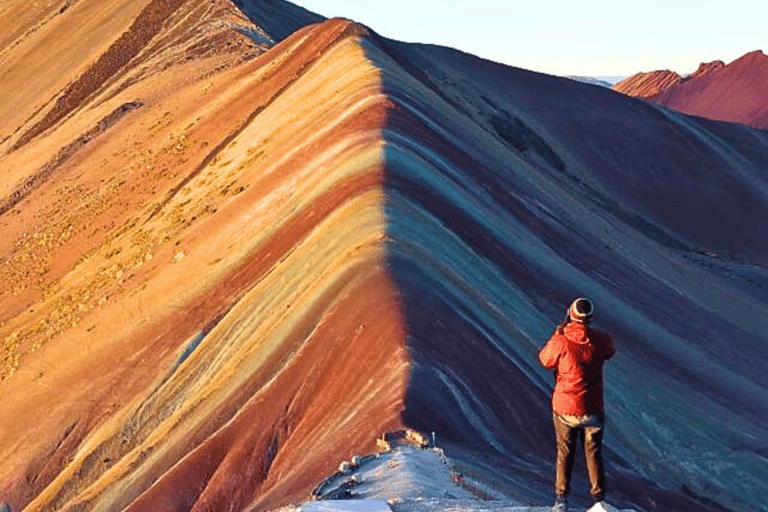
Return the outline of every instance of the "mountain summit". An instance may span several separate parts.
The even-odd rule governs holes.
[[[448,48],[395,42],[347,19],[324,20],[284,1],[82,0],[67,2],[10,0],[3,4],[0,58],[0,341],[0,499],[14,511],[263,511],[302,501],[345,460],[375,452],[380,435],[410,428],[435,438],[461,474],[520,503],[551,504],[554,466],[550,375],[538,364],[537,353],[574,297],[588,296],[595,302],[595,323],[613,334],[618,352],[605,371],[607,424],[604,448],[611,505],[641,511],[708,511],[760,509],[767,491],[765,445],[768,434],[768,234],[768,132],[679,114],[598,87],[492,63]],[[588,500],[584,484],[574,480],[573,506]]]
[[[636,74],[616,84],[613,89],[628,95],[642,98],[654,103],[683,113],[697,115],[711,119],[736,122],[761,129],[768,129],[768,56],[759,50],[747,54],[726,66],[721,60],[702,64],[691,76],[683,77],[669,70]]]

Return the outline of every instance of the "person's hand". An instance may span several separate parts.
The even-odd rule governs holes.
[[[563,321],[561,321],[560,325],[559,323],[555,329],[554,333],[563,334],[565,326],[570,322],[570,316],[568,312],[566,312],[566,315]]]

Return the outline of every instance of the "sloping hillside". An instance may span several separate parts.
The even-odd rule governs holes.
[[[6,109],[0,123],[0,230],[0,338],[3,342],[0,419],[0,497],[17,511],[267,510],[301,500],[345,458],[373,451],[378,434],[408,426],[434,433],[462,470],[514,497],[547,504],[551,500],[552,438],[548,405],[551,376],[538,367],[536,354],[573,296],[588,295],[596,301],[599,326],[614,333],[620,353],[606,370],[609,429],[606,456],[615,504],[639,510],[710,510],[754,508],[765,483],[766,404],[767,251],[768,134],[742,126],[686,117],[593,86],[494,64],[449,49],[392,42],[344,19],[303,26],[317,18],[287,3],[203,4],[188,1],[104,2],[78,0],[59,13],[14,16],[7,7],[2,22],[13,27],[0,54]]]

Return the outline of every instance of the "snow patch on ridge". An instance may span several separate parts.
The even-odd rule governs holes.
[[[321,499],[363,499],[395,501],[433,497],[456,499],[472,499],[475,495],[453,483],[451,470],[445,457],[440,449],[424,449],[404,444],[392,450],[363,458],[349,469],[343,469],[324,482],[316,491]]]
[[[548,506],[534,507],[506,499],[497,501],[481,501],[473,493],[457,484],[461,478],[452,468],[452,464],[440,448],[424,448],[403,444],[389,451],[360,458],[354,457],[352,463],[345,462],[341,464],[340,471],[330,477],[317,488],[316,493],[321,499],[306,502],[298,506],[284,507],[275,512],[470,512],[495,511],[520,512],[548,512],[552,509]],[[616,508],[607,506],[608,512],[620,512]],[[586,512],[598,512],[594,507]]]

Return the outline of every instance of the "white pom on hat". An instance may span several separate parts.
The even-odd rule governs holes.
[[[569,309],[569,313],[571,320],[581,323],[587,323],[592,319],[594,312],[593,304],[588,298],[578,298],[573,301]]]

